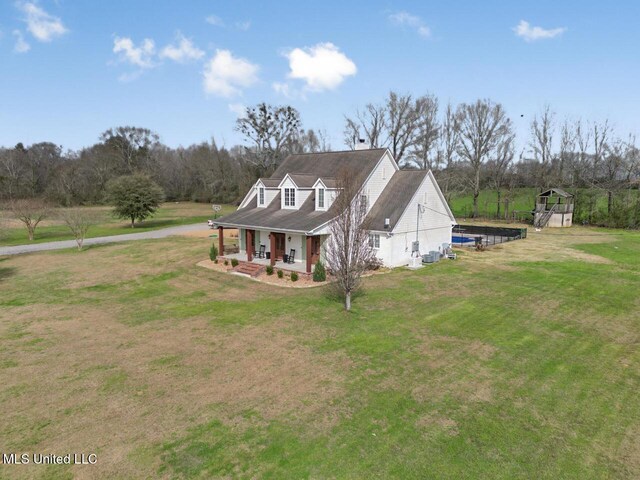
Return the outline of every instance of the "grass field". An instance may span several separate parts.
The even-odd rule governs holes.
[[[115,218],[111,215],[111,207],[80,207],[95,212],[100,221],[89,229],[87,238],[147,231],[174,226],[203,222],[213,217],[213,212],[210,204],[186,202],[178,203],[164,203],[153,217],[141,223],[136,223],[135,229],[131,229],[129,221]],[[26,229],[23,224],[12,218],[10,212],[0,210],[0,220],[5,226],[4,230],[0,232],[0,246],[5,246],[73,239],[72,235],[54,210],[48,219],[44,220],[37,229],[34,242],[29,242]],[[219,215],[230,213],[237,207],[224,205]]]
[[[535,200],[538,190],[534,188],[519,188],[514,190],[510,199],[509,210],[530,211],[535,207]],[[453,193],[449,202],[450,207],[455,216],[462,218],[471,217],[473,212],[473,196],[469,193],[462,194],[458,193]],[[479,195],[478,204],[479,215],[483,217],[494,218],[497,212],[497,193],[493,190],[482,190]],[[501,211],[504,216],[504,203],[501,204]],[[503,203],[505,194],[503,192]]]
[[[509,205],[509,212],[516,210],[522,212],[531,211],[535,206],[535,200],[539,190],[532,188],[515,188],[511,194]],[[471,193],[453,193],[449,202],[450,207],[457,219],[471,218],[473,211],[473,197]],[[497,192],[494,190],[485,190],[480,191],[478,202],[478,208],[480,217],[491,218],[495,218],[497,213]],[[607,197],[606,192],[599,190],[589,192],[584,189],[579,189],[578,192],[583,203],[586,203],[586,196],[591,194],[596,196],[596,209],[602,212],[606,212],[607,206]],[[531,215],[527,215],[523,213],[518,217],[523,220],[532,220]],[[502,218],[504,215],[504,199],[506,195],[503,191],[502,198],[501,213]],[[630,194],[632,199],[636,199],[638,195],[638,190],[632,190]],[[630,192],[624,191],[620,193],[624,198]],[[574,216],[574,224],[578,223],[579,219]]]
[[[0,452],[97,453],[97,466],[0,466],[0,478],[409,478],[585,479],[640,478],[640,234],[577,228],[529,233],[529,238],[482,252],[462,252],[456,261],[443,261],[417,271],[401,269],[367,278],[364,293],[355,298],[351,315],[321,289],[283,289],[194,266],[206,256],[210,239],[175,238],[21,256],[0,259]]]

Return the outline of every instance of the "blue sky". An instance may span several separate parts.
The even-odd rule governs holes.
[[[49,141],[74,149],[94,143],[102,131],[117,125],[145,126],[158,132],[168,146],[187,145],[212,138],[229,146],[242,141],[233,128],[238,108],[262,101],[295,106],[301,113],[304,127],[326,129],[333,148],[342,148],[343,116],[370,101],[380,102],[390,89],[416,94],[435,93],[441,100],[455,103],[488,97],[505,105],[523,142],[532,116],[548,102],[560,118],[609,119],[621,136],[640,131],[639,109],[640,2],[479,1],[363,2],[329,1],[316,2],[162,1],[111,0],[107,2],[59,0],[20,1],[0,0],[0,145]]]

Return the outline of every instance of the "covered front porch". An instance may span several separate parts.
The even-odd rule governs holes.
[[[250,262],[252,263],[266,266],[271,265],[276,269],[304,274],[308,273],[312,273],[314,269],[314,265],[311,266],[311,272],[306,272],[306,263],[301,262],[287,263],[281,260],[277,261],[273,264],[271,263],[271,259],[253,258],[252,260],[248,260],[246,253],[233,253],[231,254],[225,254],[223,258],[228,260],[235,259],[241,262]]]
[[[219,242],[219,254],[225,258],[230,259],[234,258],[239,261],[256,263],[263,265],[271,265],[275,268],[309,274],[313,272],[314,266],[321,257],[321,249],[327,235],[309,235],[297,233],[282,232],[257,229],[239,228],[239,252],[225,254],[223,242]],[[224,226],[218,226],[219,239],[223,239],[224,231]]]

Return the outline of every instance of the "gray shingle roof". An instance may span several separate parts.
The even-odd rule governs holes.
[[[318,177],[315,175],[292,173],[288,174],[292,180],[299,188],[311,188],[315,183]]]
[[[559,188],[552,188],[548,190],[537,195],[540,196],[550,196],[555,193],[557,195],[561,197],[569,198],[573,197],[573,195]]]
[[[310,171],[313,173],[289,174],[299,187],[312,187],[319,176],[328,188],[335,187],[335,177],[342,166],[347,166],[357,173],[358,182],[363,183],[385,152],[385,149],[294,155],[287,157],[276,171],[272,177],[266,180],[270,182],[280,182],[287,172],[283,167],[289,166],[294,171]],[[268,207],[258,208],[255,196],[247,206],[215,221],[226,226],[249,227],[277,231],[281,230],[305,233],[309,232],[330,221],[335,215],[333,208],[325,212],[315,210],[315,191],[313,191],[298,210],[280,209],[281,199],[279,192]],[[396,171],[367,216],[370,229],[384,231],[384,218],[390,218],[389,231],[393,229],[427,174],[427,171]]]
[[[278,186],[282,179],[270,178],[262,178],[258,179],[266,186],[264,187],[270,187],[274,188]]]
[[[387,149],[371,149],[369,150],[347,151],[291,155],[284,160],[270,178],[260,180],[268,187],[277,186],[286,174],[290,175],[298,187],[309,188],[321,177],[327,187],[334,188],[336,183],[335,178],[343,167],[355,172],[358,183],[362,184],[373,170]],[[217,225],[262,228],[266,230],[284,230],[305,233],[313,230],[331,220],[334,216],[333,211],[315,211],[315,191],[313,191],[298,210],[281,209],[280,192],[267,207],[258,208],[256,197],[245,207],[216,220]]]
[[[424,170],[419,171],[413,170],[407,171],[396,171],[390,180],[380,196],[370,211],[367,217],[368,226],[370,230],[386,231],[391,231],[399,220],[417,190],[426,176],[428,172]],[[389,218],[390,222],[389,228],[385,229],[384,224],[385,218]]]
[[[364,150],[315,153],[291,155],[284,159],[273,174],[271,178],[278,178],[282,179],[287,173],[292,174],[299,174],[315,176],[314,184],[318,177],[337,177],[341,169],[345,167],[358,173],[358,182],[363,183],[371,172],[386,150],[387,149],[369,149]]]
[[[334,215],[332,211],[315,211],[315,192],[312,193],[298,210],[281,209],[281,193],[277,194],[273,201],[265,208],[257,208],[257,200],[255,196],[247,206],[232,213],[216,220],[215,224],[221,224],[225,226],[246,227],[277,231],[283,230],[304,233],[309,232],[331,220]]]

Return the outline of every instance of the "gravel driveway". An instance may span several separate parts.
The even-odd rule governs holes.
[[[170,227],[153,231],[109,236],[90,238],[85,239],[84,244],[85,246],[129,241],[164,238],[173,235],[195,231],[205,231],[210,229],[206,223]],[[77,248],[77,244],[75,240],[68,240],[24,245],[0,247],[0,256],[5,255],[12,255],[42,251],[54,250],[72,248]]]

